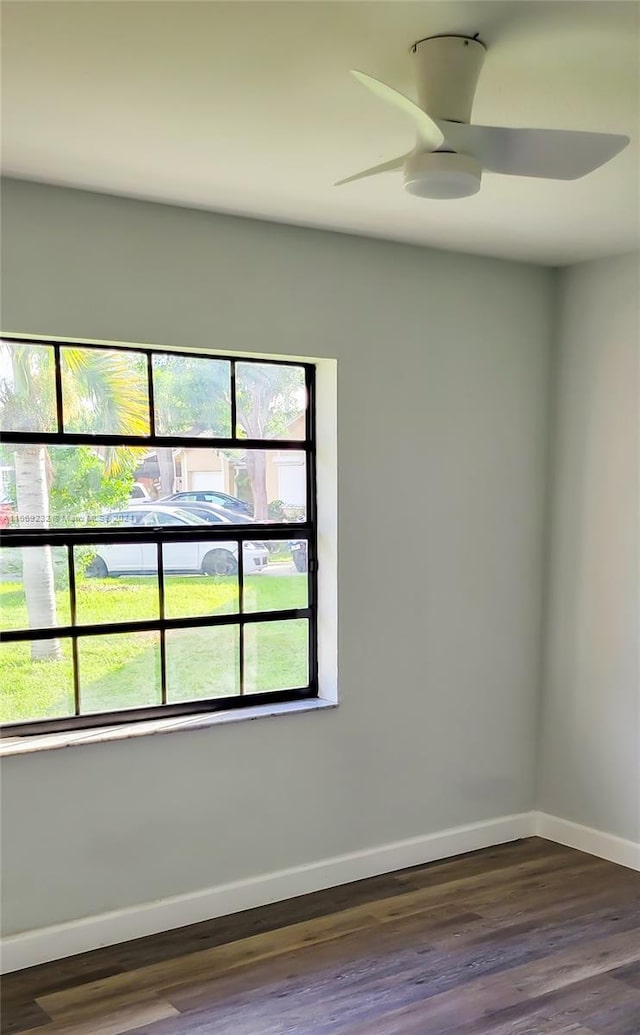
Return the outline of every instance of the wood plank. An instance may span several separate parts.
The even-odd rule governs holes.
[[[474,922],[452,929],[443,929],[434,936],[433,945],[444,952],[483,955],[507,951],[515,959],[520,945],[526,943],[529,951],[536,949],[543,955],[575,942],[598,938],[617,931],[640,928],[640,893],[622,910],[619,902],[591,900],[589,910],[585,911],[582,903],[554,906],[546,903],[543,909],[533,910],[525,916],[519,915],[510,923],[476,915]]]
[[[587,1012],[583,1011],[584,1022],[595,1035],[637,1035],[640,1031],[640,990],[628,986],[621,990],[618,982],[611,981],[610,990],[607,996],[602,996],[596,1008]]]
[[[611,972],[611,976],[635,988],[640,989],[640,962],[636,962],[614,970]]]
[[[49,1016],[32,1000],[13,1002],[3,1002],[0,1014],[2,1035],[16,1035],[28,1029],[34,1029],[45,1024],[50,1021]]]
[[[140,1003],[135,1003],[105,1012],[91,1012],[83,1013],[22,1033],[22,1035],[124,1035],[164,1020],[178,1016],[178,1011],[166,1002],[150,999]]]
[[[141,990],[161,990],[184,980],[192,980],[200,976],[208,979],[224,971],[249,964],[285,952],[291,952],[322,941],[338,939],[345,935],[371,926],[376,921],[364,906],[305,923],[292,925],[282,930],[271,931],[238,941],[197,952],[94,982],[37,998],[38,1004],[52,1016],[92,1001]]]
[[[587,1025],[591,1031],[592,1018],[604,1012],[612,1016],[611,1011],[622,1006],[628,1017],[636,1013],[639,1000],[633,1000],[631,995],[621,998],[615,981],[605,974],[596,977],[503,1009],[492,1011],[473,1022],[452,1028],[447,1035],[522,1035],[529,1035],[532,1031],[539,1035],[552,1035],[557,1030],[570,1029],[575,1025]]]
[[[531,838],[491,848],[450,859],[440,860],[398,872],[394,875],[396,887],[412,889],[428,884],[432,886],[441,882],[448,883],[453,880],[491,872],[497,876],[498,871],[519,863],[540,861],[548,871],[579,862],[583,864],[600,862],[593,857],[587,857],[573,849],[537,838]]]

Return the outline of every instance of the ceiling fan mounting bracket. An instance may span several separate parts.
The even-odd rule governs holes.
[[[448,33],[432,35],[427,37],[424,37],[416,41],[411,45],[410,50],[415,53],[417,47],[421,44],[429,40],[436,39],[450,39],[452,38],[483,43],[479,38],[480,34],[481,33],[477,32],[473,35],[459,34],[452,34]]]
[[[485,45],[476,37],[457,35],[437,35],[416,41],[411,48],[415,69],[419,106],[435,119],[454,122],[469,123],[478,79],[483,64],[486,51]]]

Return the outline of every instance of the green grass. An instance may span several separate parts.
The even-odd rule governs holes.
[[[160,704],[159,634],[152,631],[78,638],[82,711],[87,713]],[[239,627],[234,625],[174,631],[167,634],[167,693],[169,702],[238,694]],[[71,640],[61,640],[63,658],[59,661],[31,661],[29,643],[20,642],[0,644],[0,722],[73,715],[73,688]],[[307,679],[307,621],[293,620],[285,622],[257,623],[247,629],[245,640],[245,693],[306,685]],[[150,578],[123,577],[118,579],[80,579],[77,584],[78,624],[152,619],[159,616],[158,585]],[[168,576],[164,585],[167,617],[201,616],[238,612],[237,579],[194,576]],[[245,612],[306,607],[307,577],[295,573],[275,576],[248,576],[244,581]],[[0,616],[3,629],[28,628],[26,605],[20,583],[0,582]],[[59,585],[56,594],[59,623],[69,622],[68,589]]]

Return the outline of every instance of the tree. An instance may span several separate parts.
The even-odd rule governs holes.
[[[134,368],[138,360],[129,353],[66,347],[64,354],[63,398],[66,430],[93,432],[106,429],[131,434],[143,434],[148,430],[146,398]],[[26,344],[3,343],[0,370],[0,404],[3,428],[7,431],[49,432],[56,429],[55,388],[52,348]],[[44,528],[49,526],[52,461],[46,445],[13,446],[18,524],[23,527]],[[50,628],[57,624],[53,564],[50,546],[23,549],[23,582],[30,627]],[[31,655],[34,660],[55,660],[61,657],[60,642],[54,638],[31,641]],[[102,457],[106,476],[120,474],[123,462],[131,451],[106,449]]]
[[[265,438],[286,437],[289,425],[304,408],[304,376],[302,367],[256,364],[240,364],[236,383],[237,415],[239,425],[247,438],[261,439]],[[266,479],[266,451],[261,449],[247,449],[245,460],[253,497],[254,519],[261,521],[268,518],[268,505]]]
[[[174,452],[172,448],[168,447],[158,447],[156,450],[160,481],[160,493],[161,497],[169,495],[174,492],[176,479]]]
[[[156,424],[158,433],[177,435],[184,434],[197,435],[205,431],[215,435],[229,434],[230,394],[228,361],[215,361],[205,358],[158,353],[154,355],[154,393],[156,408]],[[174,451],[167,447],[160,447],[156,451],[159,470],[161,495],[170,495],[175,489],[175,472]]]
[[[230,386],[229,361],[203,357],[184,356],[168,353],[155,353],[153,359],[154,396],[156,413],[156,432],[166,435],[179,435],[187,433],[194,436],[204,432],[217,436],[228,436],[230,431]]]
[[[57,446],[49,452],[50,471],[49,488],[50,511],[55,525],[62,525],[74,520],[76,515],[83,514],[89,519],[107,510],[123,507],[130,497],[134,479],[134,472],[139,463],[139,455],[143,450],[126,449],[113,452],[111,462],[105,462],[105,451],[89,446]]]

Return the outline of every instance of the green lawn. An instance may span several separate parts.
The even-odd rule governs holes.
[[[82,712],[95,712],[160,703],[159,634],[150,632],[78,638]],[[168,631],[166,642],[167,672],[167,695],[170,702],[238,694],[239,626]],[[31,661],[29,643],[0,644],[0,722],[73,714],[73,684],[70,640],[62,640],[62,661]],[[245,636],[245,693],[306,685],[307,679],[307,620],[293,620],[284,622],[258,623],[247,628]],[[142,620],[159,616],[158,587],[150,577],[124,577],[116,579],[79,579],[77,586],[78,623]],[[167,617],[181,617],[238,612],[238,580],[226,577],[170,576],[165,579],[165,606]],[[247,576],[244,589],[245,611],[274,610],[307,606],[307,581],[305,575],[286,574]],[[0,614],[2,629],[28,628],[26,605],[20,583],[8,581],[0,583]],[[56,594],[59,623],[69,622],[68,589],[59,584]]]

